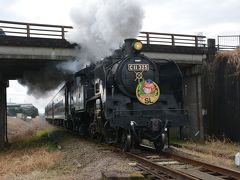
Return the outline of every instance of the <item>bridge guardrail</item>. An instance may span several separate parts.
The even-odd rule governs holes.
[[[147,32],[140,32],[140,34],[138,37],[139,41],[140,40],[145,44],[167,45],[174,46],[181,46],[198,47],[205,47],[206,45],[206,37],[204,36],[192,35],[174,34],[163,33]]]
[[[238,48],[240,48],[240,35],[220,35],[222,36],[217,36],[217,49],[220,50],[232,50]]]
[[[71,26],[51,25],[47,24],[27,23],[22,22],[6,21],[0,20],[0,29],[8,36],[14,36],[33,37],[39,37],[61,39],[65,39],[65,33],[69,31],[66,30],[74,28]]]
[[[74,27],[70,26],[52,25],[46,24],[28,23],[22,22],[6,21],[0,20],[0,28],[5,35],[10,36],[36,37],[44,38],[65,39],[65,33],[69,31],[66,31],[73,28]],[[164,45],[175,46],[179,46],[200,47],[205,47],[206,45],[206,37],[204,36],[193,35],[173,34],[164,33],[148,32],[140,32],[140,34],[137,38],[146,44]]]

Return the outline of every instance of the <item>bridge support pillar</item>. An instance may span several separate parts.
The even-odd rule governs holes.
[[[6,142],[7,138],[6,134],[7,132],[7,112],[6,95],[6,89],[8,86],[8,80],[1,80],[0,78],[0,148],[2,148]]]
[[[207,40],[208,48],[207,59],[207,63],[210,63],[214,60],[217,50],[215,43],[215,39],[209,39]]]

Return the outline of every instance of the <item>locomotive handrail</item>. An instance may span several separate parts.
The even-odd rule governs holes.
[[[142,41],[145,44],[151,45],[149,44],[156,45],[163,45],[178,46],[182,46],[199,47],[205,47],[206,45],[205,41],[206,37],[205,36],[193,35],[175,34],[164,33],[148,32],[140,32],[140,34],[138,37],[138,39]]]
[[[74,28],[72,26],[54,25],[47,24],[29,23],[20,22],[12,21],[8,21],[0,20],[0,29],[4,32],[6,36],[14,36],[33,37],[50,38],[61,39],[65,39],[65,33],[69,31],[66,30]]]

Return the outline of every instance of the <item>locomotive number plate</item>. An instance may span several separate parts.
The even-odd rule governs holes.
[[[149,64],[128,64],[128,71],[149,71]]]

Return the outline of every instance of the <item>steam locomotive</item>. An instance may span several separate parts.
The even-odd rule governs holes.
[[[182,88],[182,75],[180,69],[173,61],[161,60],[155,62],[144,55],[141,52],[143,46],[140,40],[132,39],[126,39],[124,45],[119,49],[115,50],[113,54],[94,64],[87,66],[74,74],[73,78],[65,84],[59,92],[45,108],[45,118],[51,123],[59,125],[78,132],[81,136],[87,136],[111,143],[117,143],[121,145],[124,150],[128,151],[131,147],[140,145],[143,139],[147,139],[148,141],[152,142],[157,150],[161,150],[164,146],[166,139],[168,127],[181,127],[185,126],[188,118],[182,109],[183,105]]]

